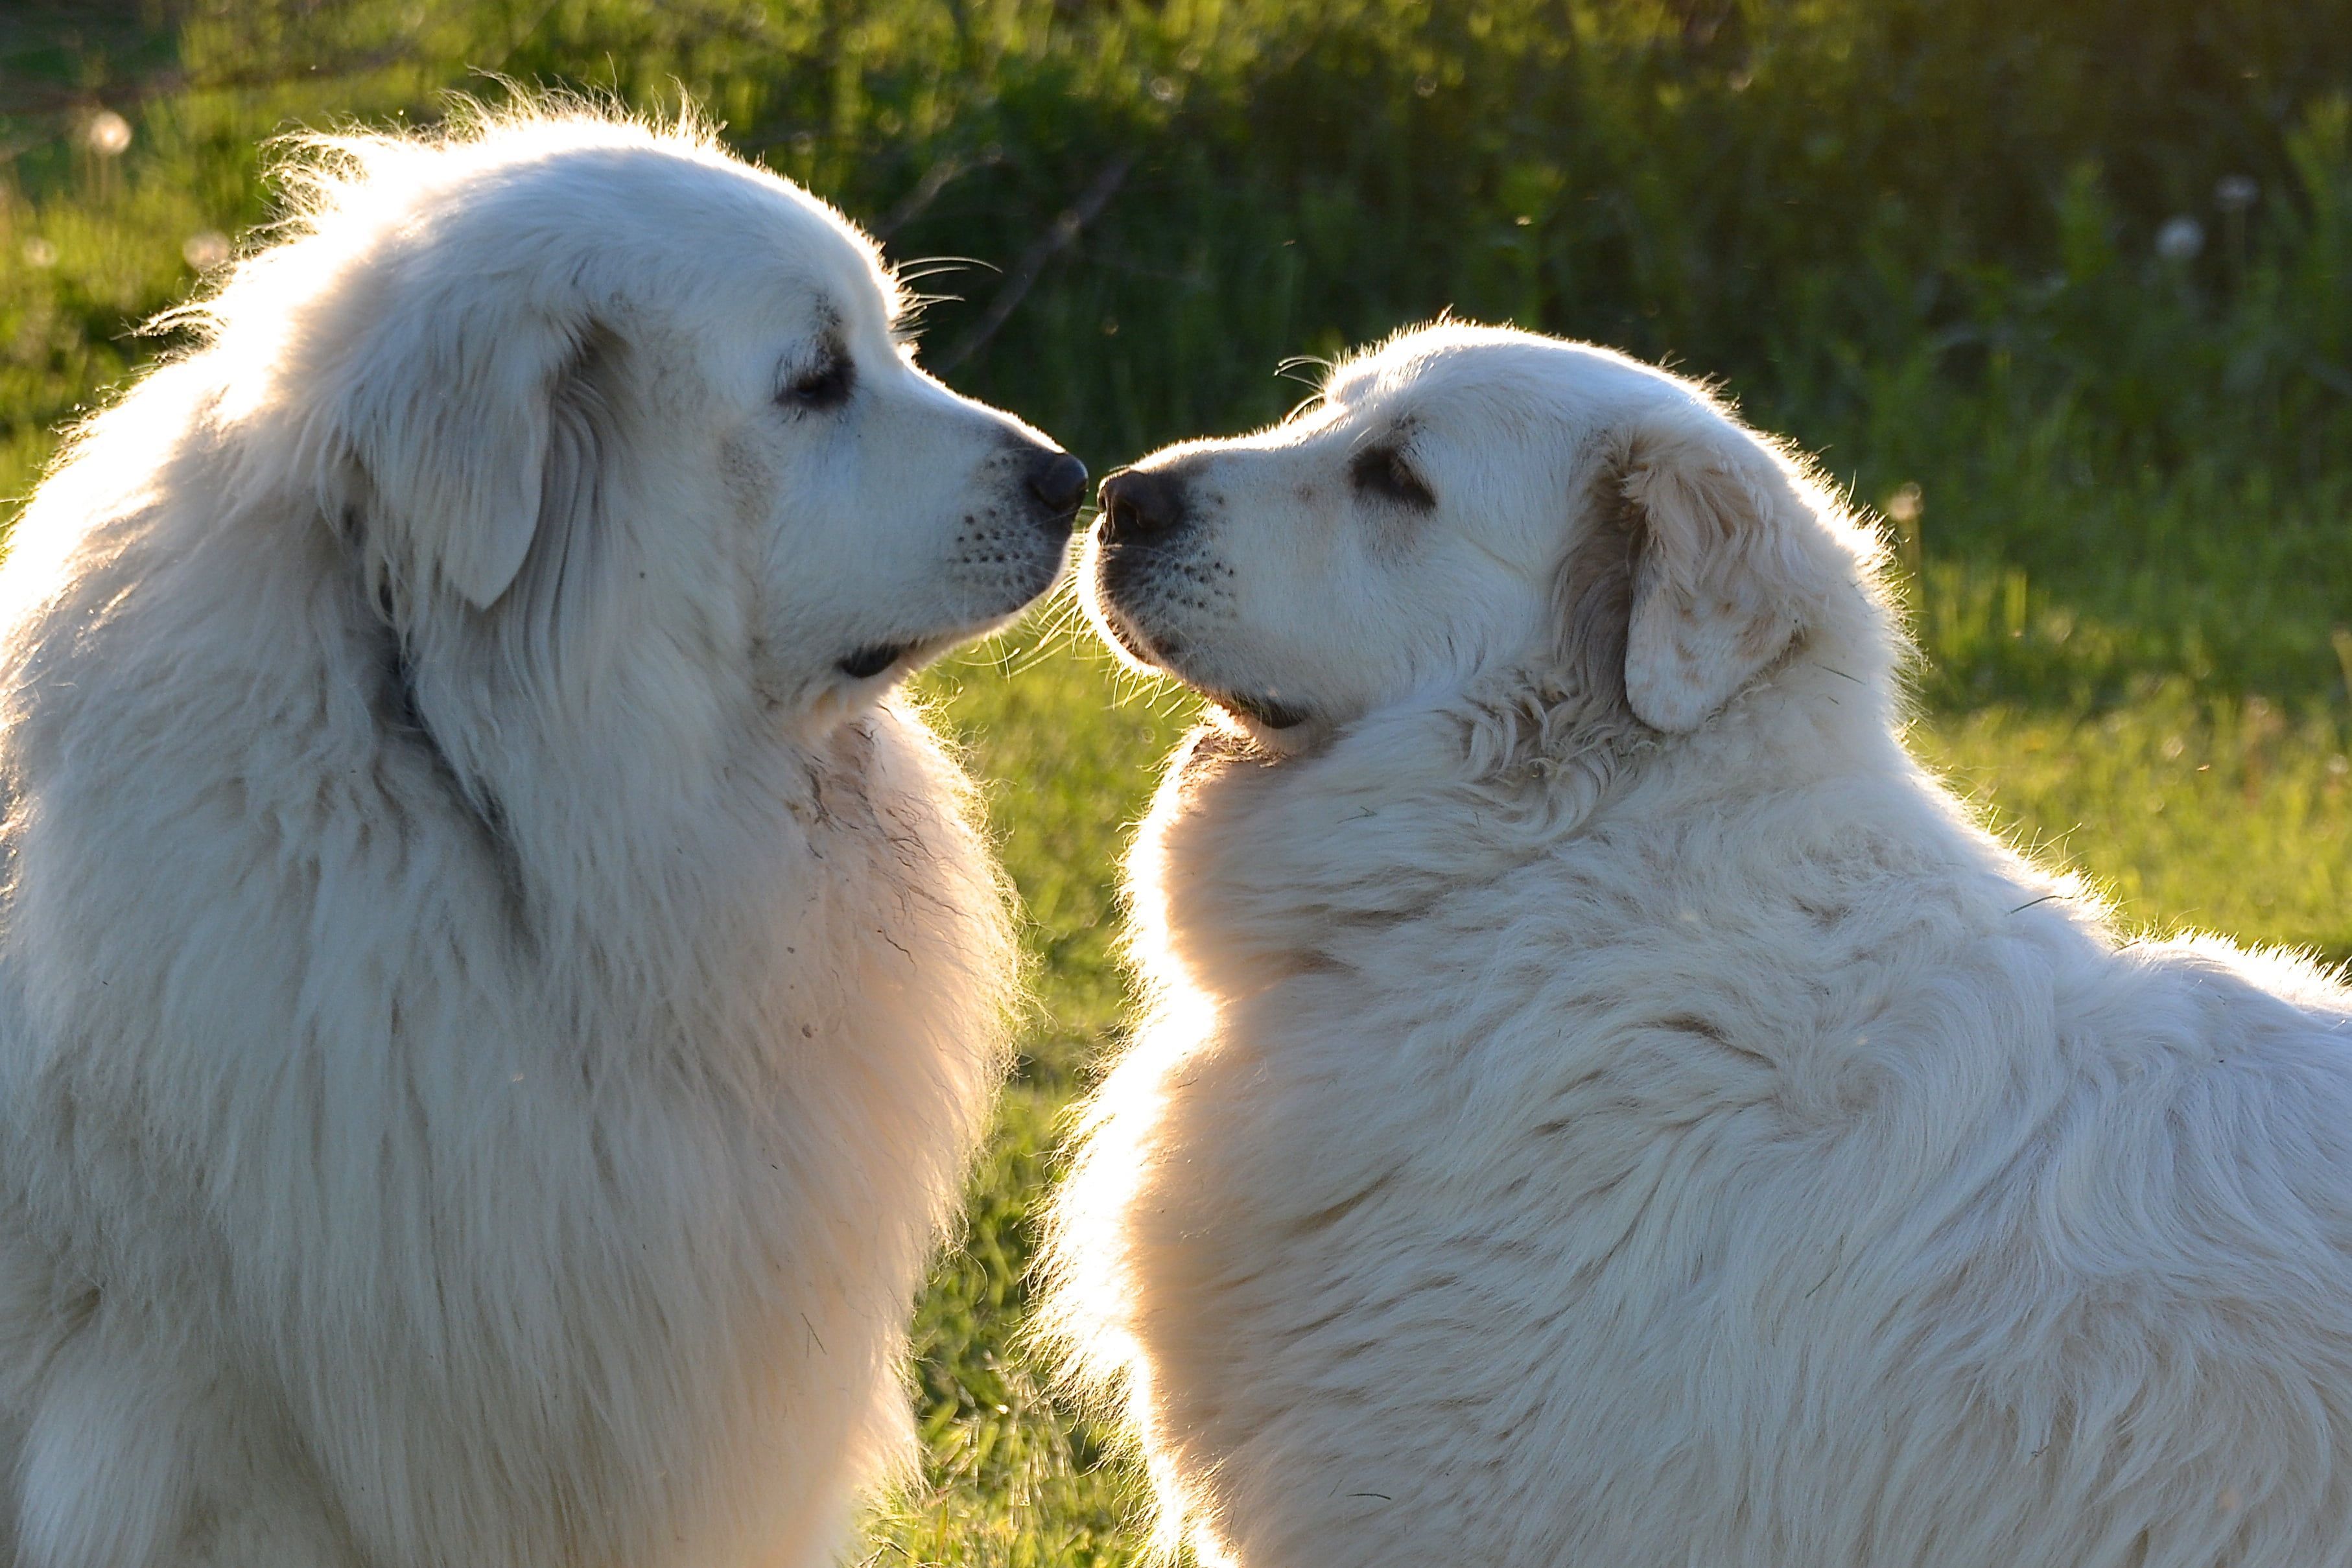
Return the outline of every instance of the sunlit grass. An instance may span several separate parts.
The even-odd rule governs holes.
[[[971,1564],[990,1568],[1076,1568],[1129,1561],[1142,1542],[1125,1529],[1140,1499],[1140,1477],[1116,1435],[1055,1406],[1022,1343],[1026,1279],[1068,1105],[1115,1046],[1127,999],[1117,955],[1116,858],[1148,800],[1158,765],[1189,723],[1194,706],[1176,687],[1119,672],[1100,647],[1067,634],[1067,606],[1055,606],[991,643],[937,667],[920,685],[982,779],[1001,851],[1025,907],[1024,945],[1034,964],[1037,998],[985,1160],[972,1180],[961,1241],[939,1261],[915,1322],[919,1417],[924,1442],[923,1474],[871,1520],[871,1562]]]
[[[2088,873],[2114,898],[2128,924],[2159,932],[2214,929],[2245,942],[2313,947],[2338,960],[2352,960],[2352,726],[2340,709],[2285,710],[2260,697],[2201,696],[2174,682],[2101,716],[2040,711],[2007,705],[1937,717],[1914,730],[1913,746],[2025,845]]]

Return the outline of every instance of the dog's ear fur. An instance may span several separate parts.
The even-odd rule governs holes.
[[[505,593],[524,565],[550,500],[570,509],[585,492],[590,476],[575,470],[595,455],[561,425],[569,389],[578,385],[588,354],[608,336],[587,317],[565,320],[537,308],[501,308],[443,299],[437,308],[409,313],[403,330],[382,336],[373,348],[383,359],[362,366],[341,414],[345,439],[369,481],[370,521],[386,566],[412,597],[439,581],[477,609],[488,609]]]
[[[1625,697],[1634,715],[1654,730],[1681,733],[1696,729],[1785,650],[1801,623],[1814,567],[1804,543],[1811,511],[1790,469],[1759,439],[1711,407],[1667,405],[1647,413],[1626,430],[1601,499],[1622,508],[1614,525],[1630,541],[1632,569],[1622,667]]]

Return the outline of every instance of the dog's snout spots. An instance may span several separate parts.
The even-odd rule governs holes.
[[[1120,544],[1162,535],[1177,528],[1183,521],[1187,508],[1184,483],[1167,473],[1130,470],[1106,480],[1101,492],[1103,541],[1107,544]]]
[[[1044,508],[1045,521],[1057,524],[1066,535],[1085,494],[1087,474],[1084,465],[1066,452],[1041,452],[1032,460],[1025,477],[1025,489]]]

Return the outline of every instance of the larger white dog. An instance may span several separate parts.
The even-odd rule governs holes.
[[[1409,335],[1334,373],[1318,408],[1250,439],[1173,448],[1109,483],[1089,570],[1108,631],[1233,710],[1171,768],[1129,869],[1150,1019],[1102,1093],[1062,1213],[1060,1325],[1097,1375],[1126,1378],[1162,1500],[1210,1556],[1257,1568],[2316,1568],[2352,1562],[2352,996],[2305,963],[2209,942],[2121,943],[2092,899],[1999,845],[1904,752],[1893,691],[1898,644],[1874,543],[1804,471],[1693,386],[1601,350],[1500,331],[1446,327]]]
[[[848,1496],[902,1434],[901,1320],[993,1090],[1012,968],[1003,898],[955,767],[887,689],[912,664],[1014,612],[1057,575],[1084,470],[1034,433],[929,381],[897,339],[900,297],[871,246],[822,203],[693,136],[555,112],[483,120],[443,139],[341,139],[313,152],[288,238],[243,264],[203,310],[206,344],[149,377],[83,433],[23,517],[0,592],[0,786],[5,786],[5,910],[0,931],[0,1464],[14,1500],[0,1559],[37,1568],[628,1568],[814,1563],[838,1543]]]

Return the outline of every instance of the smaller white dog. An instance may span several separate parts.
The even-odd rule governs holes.
[[[699,138],[575,113],[517,112],[432,138],[341,138],[299,164],[296,217],[201,308],[204,343],[148,377],[84,432],[32,502],[0,582],[0,1563],[63,1568],[807,1568],[839,1546],[851,1494],[906,1437],[902,1327],[934,1227],[948,1214],[993,1092],[1014,967],[1003,894],[956,768],[889,689],[915,664],[1013,615],[1058,575],[1085,471],[1021,422],[957,396],[914,366],[898,289],[871,244],[823,203]]]
[[[1165,1511],[1210,1559],[1257,1568],[2318,1568],[2352,1562],[2352,996],[2306,963],[2213,942],[2122,943],[2091,898],[1994,842],[1903,750],[1895,694],[1899,643],[1874,542],[1806,471],[1694,386],[1598,349],[1450,325],[1407,335],[1334,372],[1318,406],[1255,437],[1171,448],[1105,485],[1090,591],[1108,635],[1228,709],[1173,765],[1129,865],[1136,954],[1150,988],[1150,1017],[1101,1094],[1061,1210],[1055,1322],[1089,1375],[1125,1382]]]

